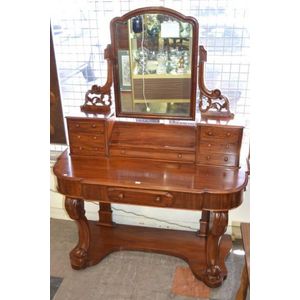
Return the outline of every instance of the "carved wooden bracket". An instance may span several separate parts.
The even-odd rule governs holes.
[[[84,105],[81,106],[81,111],[88,113],[99,114],[107,114],[110,112],[110,108],[112,103],[111,98],[112,75],[113,65],[113,58],[111,46],[109,43],[106,48],[104,53],[104,57],[107,61],[107,81],[103,86],[93,85],[90,90],[87,91],[85,95],[85,100]]]
[[[200,92],[200,103],[199,103],[201,115],[205,117],[226,118],[233,118],[234,114],[230,112],[229,101],[227,97],[223,95],[219,89],[209,90],[206,88],[204,78],[204,66],[207,59],[207,52],[203,46],[199,46],[199,56],[200,54],[199,63],[199,76],[198,81]]]

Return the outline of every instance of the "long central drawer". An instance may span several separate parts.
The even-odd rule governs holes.
[[[108,199],[111,201],[115,201],[119,203],[126,203],[142,205],[146,205],[164,207],[171,207],[173,203],[174,199],[173,195],[168,192],[143,190],[115,188],[108,188]]]
[[[111,146],[110,149],[110,156],[119,156],[137,158],[143,158],[163,160],[173,161],[180,162],[194,162],[195,160],[195,152],[182,151],[178,151],[159,149],[152,149],[138,148],[138,149],[122,147],[115,146]]]

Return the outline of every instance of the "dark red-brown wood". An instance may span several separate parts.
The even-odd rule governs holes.
[[[193,232],[174,230],[165,230],[138,226],[120,225],[116,224],[113,226],[99,226],[99,223],[91,221],[86,223],[86,218],[80,213],[76,213],[82,217],[82,220],[75,219],[78,223],[82,222],[84,228],[83,232],[79,230],[79,241],[76,247],[70,253],[71,264],[74,269],[82,269],[88,266],[92,266],[98,263],[111,252],[123,250],[134,250],[155,252],[165,254],[176,256],[185,260],[189,265],[196,278],[201,280],[211,287],[218,287],[227,276],[227,270],[225,264],[225,259],[231,248],[232,244],[230,236],[226,235],[219,239],[216,238],[213,242],[213,251],[210,250],[211,244],[207,243],[205,238],[197,236],[197,234]],[[79,200],[73,199],[72,206],[68,211],[77,210],[76,206]],[[211,230],[216,232],[220,225],[215,222]],[[209,263],[210,269],[207,268],[207,258],[206,253],[209,253]],[[82,239],[83,234],[89,243],[84,243]],[[217,272],[212,273],[209,269],[217,270]],[[66,198],[66,203],[70,203],[70,199]]]
[[[227,275],[224,260],[231,247],[231,241],[228,236],[224,236],[228,220],[228,211],[242,204],[243,191],[247,184],[248,174],[240,169],[238,164],[242,130],[241,126],[215,125],[202,123],[193,125],[156,124],[114,121],[113,119],[68,117],[68,126],[70,145],[70,155],[67,149],[58,159],[54,167],[54,172],[57,177],[57,190],[66,196],[66,208],[71,218],[75,220],[78,226],[79,234],[78,244],[70,253],[72,267],[78,269],[95,264],[111,252],[123,249],[153,251],[178,256],[187,261],[196,277],[211,287],[220,286]],[[170,231],[118,225],[113,222],[110,203],[116,203],[203,211],[198,232],[190,233],[179,231]],[[98,201],[100,205],[99,221],[95,223],[88,222],[84,214],[83,201]],[[226,166],[223,161],[213,160],[213,164],[202,163],[200,155],[206,154],[233,155],[238,158],[233,165]]]
[[[228,98],[224,95],[222,93],[219,89],[210,90],[206,87],[205,82],[205,73],[204,69],[205,63],[207,59],[207,52],[201,44],[199,47],[199,68],[198,81],[200,92],[200,98],[199,105],[200,111],[202,116],[209,118],[226,118],[230,119],[234,117],[234,114],[230,112],[230,106]],[[205,99],[207,103],[204,107],[204,99]]]
[[[70,260],[73,268],[80,269],[94,265],[111,252],[125,249],[157,252],[177,256],[187,261],[196,277],[212,288],[220,286],[227,275],[224,261],[231,248],[231,238],[224,234],[227,227],[229,210],[237,207],[242,203],[244,190],[248,180],[248,174],[239,167],[243,127],[218,120],[209,120],[184,124],[163,124],[144,122],[126,122],[116,119],[108,114],[97,117],[86,114],[85,116],[71,116],[67,118],[69,140],[69,148],[58,159],[53,169],[57,179],[57,190],[66,196],[65,205],[68,214],[78,225],[78,243],[70,253]],[[145,13],[157,13],[170,15],[193,25],[193,47],[190,115],[184,119],[194,119],[195,115],[197,50],[198,44],[198,24],[195,19],[162,7],[151,7],[132,11],[119,18],[113,19],[111,23],[112,46],[106,49],[105,54],[108,61],[108,78],[104,87],[94,86],[86,93],[86,105],[92,107],[108,98],[109,106],[111,101],[112,69],[115,90],[117,115],[122,116],[131,116],[154,119],[161,116],[153,114],[126,114],[121,112],[118,75],[117,50],[127,46],[125,26],[117,33],[116,25],[126,21],[131,17]],[[111,203],[116,203],[178,209],[202,211],[199,230],[194,232],[148,228],[124,225],[119,225],[113,222]],[[203,83],[204,64],[200,63],[199,84],[201,95],[213,99],[225,100],[225,108],[229,107],[227,102],[219,90],[208,91]],[[97,201],[99,205],[99,222],[89,222],[85,216],[84,201]],[[206,52],[201,51],[200,62],[206,61]],[[150,91],[157,97],[160,91]],[[167,116],[174,119],[179,117]]]

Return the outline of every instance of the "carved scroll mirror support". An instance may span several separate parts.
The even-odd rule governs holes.
[[[234,116],[234,114],[230,112],[230,108],[229,101],[227,97],[223,95],[219,89],[209,90],[206,88],[204,78],[204,66],[207,59],[207,52],[203,46],[199,46],[199,74],[198,81],[200,92],[200,100],[199,104],[200,108],[201,116],[205,118],[225,118],[232,119]]]
[[[109,114],[112,102],[111,97],[112,75],[113,64],[112,61],[112,54],[111,45],[109,44],[105,50],[104,57],[107,61],[107,81],[103,86],[93,85],[90,90],[87,91],[85,95],[85,100],[84,105],[81,106],[81,111],[86,113],[99,114]]]

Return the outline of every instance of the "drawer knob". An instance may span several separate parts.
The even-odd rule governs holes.
[[[178,158],[182,158],[182,154],[179,153],[178,156]]]
[[[78,128],[80,127],[80,124],[76,124],[75,127]]]
[[[228,144],[227,143],[226,148],[229,149],[230,145]]]
[[[79,147],[79,150],[83,150],[83,147]]]
[[[125,154],[125,150],[121,150],[121,154]]]
[[[212,136],[212,131],[209,131],[208,134],[210,136]]]
[[[95,136],[92,138],[95,140],[98,138]]]
[[[92,128],[96,128],[96,124],[92,124],[92,126],[91,124]]]
[[[224,158],[225,163],[226,162],[228,161],[228,157],[226,155]]]
[[[161,201],[161,197],[159,196],[157,196],[155,200],[157,201],[155,202],[160,202]]]
[[[209,143],[208,146],[209,147],[213,146]]]
[[[230,132],[226,132],[228,133],[226,134],[228,137],[232,135],[231,134]]]
[[[123,199],[124,198],[124,194],[123,193],[119,193],[118,197],[119,199]]]
[[[211,160],[209,159],[212,157],[208,156],[206,158],[207,160]]]
[[[79,140],[81,137],[80,135],[77,136]]]

